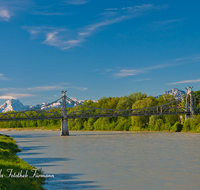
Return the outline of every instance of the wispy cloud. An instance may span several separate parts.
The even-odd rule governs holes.
[[[177,82],[167,83],[167,84],[171,85],[178,84],[191,83],[193,83],[200,82],[200,79],[196,79],[198,80],[186,80]]]
[[[0,20],[5,21],[9,21],[9,20],[11,16],[8,10],[3,8],[0,8]]]
[[[0,99],[14,99],[21,98],[24,97],[22,98],[27,97],[35,96],[31,94],[27,94],[15,93],[9,93],[1,96],[0,95]]]
[[[41,43],[47,44],[51,46],[59,47],[62,50],[66,50],[75,47],[80,46],[84,41],[85,43],[86,39],[99,29],[106,26],[111,25],[115,23],[121,22],[125,20],[135,18],[140,16],[145,13],[144,12],[155,9],[159,9],[151,4],[143,4],[145,5],[131,7],[121,8],[121,10],[115,14],[101,14],[100,13],[101,17],[100,21],[95,22],[80,29],[75,29],[74,31],[70,30],[55,28],[46,27],[22,27],[25,29],[32,35],[30,36],[35,36],[35,37],[42,33],[45,35],[45,40]],[[70,1],[66,1],[70,4],[83,4],[87,2],[88,1],[78,0],[68,0]]]
[[[74,88],[79,90],[84,91],[88,90],[88,88],[84,87],[74,87]]]
[[[0,0],[0,21],[8,21],[15,15],[17,11],[27,11],[27,9],[32,3],[32,1],[20,0],[6,0],[4,1]]]
[[[32,92],[33,93],[45,91],[53,91],[57,90],[74,89],[84,91],[89,89],[85,87],[79,87],[73,86],[69,83],[60,83],[59,85],[47,86],[40,86],[24,88],[0,88],[0,92],[4,92],[5,94],[3,96],[11,95],[11,91],[13,96],[14,96],[14,94],[19,96],[21,93],[21,97],[23,97],[23,95],[31,96]],[[29,94],[30,92],[31,94]]]
[[[133,80],[136,81],[143,81],[152,80],[148,78],[144,79]]]
[[[162,64],[164,65],[156,65],[151,67],[136,69],[122,69],[117,73],[113,75],[113,76],[118,78],[132,76],[147,72],[149,70],[159,69],[173,66],[175,65],[169,65],[171,64],[166,65]]]
[[[36,91],[45,91],[58,90],[62,90],[66,88],[68,86],[64,85],[66,86],[62,85],[57,85],[59,86],[45,86],[33,87],[27,88],[27,90]],[[69,82],[68,84],[70,84]]]
[[[65,0],[67,1],[63,1],[66,2],[67,4],[80,5],[85,4],[89,2],[86,0]]]
[[[118,78],[123,77],[124,77],[136,75],[140,73],[143,73],[145,71],[141,69],[142,70],[137,70],[133,69],[131,70],[127,69],[123,69],[118,72],[120,73],[117,73],[113,76],[120,77]]]
[[[159,21],[155,21],[152,23],[148,24],[148,26],[154,29],[162,29],[163,27],[166,28],[166,27],[169,28],[173,27],[178,24],[179,24],[185,20],[185,18],[181,19],[177,19],[167,20]]]
[[[67,13],[59,12],[43,11],[45,12],[40,11],[36,11],[32,13],[35,15],[41,15],[48,16],[52,16],[59,15],[57,16],[62,15],[67,15]]]
[[[8,80],[8,78],[4,76],[5,75],[0,73],[0,80]]]
[[[104,10],[109,11],[123,10],[127,10],[132,11],[132,10],[135,11],[148,8],[153,6],[153,4],[142,4],[144,5],[136,6],[129,7],[117,8],[108,8]]]

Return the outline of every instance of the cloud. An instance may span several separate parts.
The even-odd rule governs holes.
[[[200,79],[196,79],[198,80],[186,80],[177,82],[167,83],[167,84],[171,85],[178,84],[191,83],[193,83],[200,82]]]
[[[200,59],[200,57],[194,57],[193,59],[197,60]]]
[[[30,94],[26,94],[14,93],[10,93],[8,94],[7,94],[0,96],[0,99],[15,99],[25,97],[30,97],[35,95]]]
[[[126,10],[133,11],[131,10],[135,11],[149,8],[153,6],[153,4],[144,4],[140,6],[125,7],[121,8],[108,8],[104,10],[109,11],[123,10]]]
[[[74,87],[79,90],[84,91],[88,90],[88,88],[84,87]]]
[[[86,0],[68,0],[64,2],[68,3],[66,4],[80,5],[88,3],[88,1]]]
[[[45,40],[41,43],[57,47],[61,49],[62,50],[66,50],[75,47],[79,46],[84,42],[85,42],[87,38],[100,28],[129,19],[135,18],[140,16],[146,11],[154,9],[158,9],[158,7],[155,7],[151,4],[143,4],[145,5],[130,7],[132,8],[126,7],[124,11],[122,7],[120,12],[119,12],[115,14],[101,14],[102,17],[100,21],[95,22],[80,29],[70,30],[48,27],[25,27],[27,26],[21,27],[25,29],[34,37],[39,36],[39,34],[43,34],[45,36]],[[68,4],[83,4],[87,2],[88,1],[78,0],[67,0]]]
[[[120,72],[115,74],[114,76],[119,77],[124,77],[136,75],[143,72],[142,70],[133,70],[123,69],[121,70],[120,71]]]
[[[162,64],[164,65],[157,65],[150,67],[138,69],[121,69],[118,73],[114,74],[114,77],[120,78],[122,77],[126,77],[136,75],[147,72],[149,70],[159,69],[169,67],[174,66],[176,65],[169,65],[171,64],[166,65]]]
[[[59,12],[49,12],[45,11],[45,12],[44,12],[37,11],[33,12],[33,14],[38,15],[50,16],[63,15],[67,15],[67,13]]]
[[[118,8],[108,8],[104,10],[109,11],[120,10]]]
[[[11,96],[19,98],[19,97],[23,97],[34,96],[30,94],[27,94],[27,92],[32,93],[46,91],[60,90],[71,89],[75,89],[83,91],[88,90],[88,88],[84,87],[82,87],[70,86],[70,83],[60,83],[59,85],[47,86],[40,86],[24,88],[0,88],[0,92],[8,93],[7,94],[3,96]],[[6,99],[5,97],[4,99]],[[10,93],[11,92],[13,93]]]
[[[27,11],[27,10],[30,6],[31,4],[32,6],[32,1],[22,0],[0,0],[0,21],[9,21],[12,16],[18,11]]]
[[[10,14],[8,10],[4,9],[0,9],[0,20],[8,21],[10,18]]]
[[[0,73],[0,80],[8,80],[8,78],[6,77],[3,76],[5,75]]]
[[[175,19],[169,20],[159,21],[155,21],[152,23],[147,25],[150,27],[156,29],[160,29],[164,27],[165,29],[166,27],[170,28],[177,25],[177,24],[182,22],[186,19],[185,18],[181,19]]]
[[[141,81],[152,80],[148,78],[144,79],[133,80],[136,81]]]
[[[35,87],[27,88],[27,90],[38,91],[45,91],[58,90],[62,90],[68,87],[60,85],[59,85],[57,86],[43,86]],[[69,84],[71,83],[67,83],[65,84]]]

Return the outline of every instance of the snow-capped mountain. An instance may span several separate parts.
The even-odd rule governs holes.
[[[166,91],[162,94],[165,95],[169,94],[175,96],[175,98],[179,98],[186,93],[185,92],[185,91],[180,90],[176,88],[171,89],[173,90]],[[154,98],[158,98],[162,95],[159,95]]]
[[[57,102],[47,106],[46,105],[45,107],[46,103],[39,104],[35,106],[28,105],[24,105],[17,99],[9,99],[11,100],[7,100],[4,104],[0,106],[0,114],[1,112],[16,111],[20,111],[34,109],[42,109],[47,110],[53,108],[61,108],[62,106],[62,102]],[[85,101],[81,100],[77,100],[74,98],[70,98],[74,101],[78,103],[71,103],[71,102],[67,100],[66,102],[66,106],[71,108],[72,107],[77,106],[77,104],[81,104]]]
[[[28,107],[23,105],[18,99],[9,99],[11,100],[7,100],[4,104],[0,106],[0,112],[15,111],[17,110],[18,111],[26,110]]]

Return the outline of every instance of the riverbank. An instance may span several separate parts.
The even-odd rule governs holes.
[[[14,139],[9,136],[0,134],[0,185],[0,189],[7,190],[27,190],[25,189],[34,190],[36,189],[41,190],[45,190],[42,186],[45,182],[45,178],[44,178],[41,170],[38,170],[34,167],[30,165],[26,162],[20,159],[16,154],[16,153],[21,151],[18,147]]]

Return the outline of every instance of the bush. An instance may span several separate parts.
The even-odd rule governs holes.
[[[183,131],[187,131],[185,132],[190,131],[190,123],[191,119],[187,119],[184,123],[183,127]]]
[[[176,122],[171,128],[171,131],[177,132],[181,132],[181,131],[183,127],[183,126],[180,122]]]

